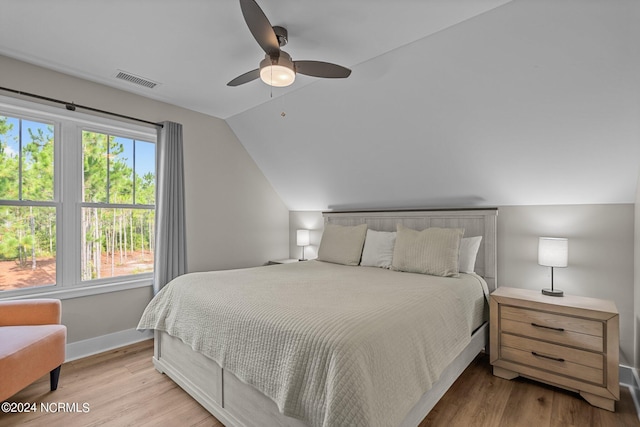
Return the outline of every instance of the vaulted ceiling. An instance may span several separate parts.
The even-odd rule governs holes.
[[[633,203],[640,165],[640,25],[640,3],[635,0],[437,0],[365,1],[258,0],[272,24],[288,27],[290,42],[286,49],[296,59],[317,59],[338,63],[354,69],[347,80],[323,80],[299,75],[292,87],[273,90],[258,80],[234,89],[225,85],[231,78],[256,67],[263,54],[243,22],[237,0],[139,1],[3,1],[0,16],[0,54],[12,57],[225,119],[290,209],[605,203]],[[152,90],[113,78],[119,69],[161,83]]]

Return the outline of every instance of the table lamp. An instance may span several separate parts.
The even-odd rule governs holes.
[[[554,289],[553,276],[554,267],[568,267],[568,239],[563,238],[539,237],[538,254],[538,265],[551,267],[551,288],[542,289],[542,294],[552,296],[563,297],[563,291],[558,289]]]
[[[299,261],[304,261],[306,260],[304,254],[304,247],[310,244],[310,234],[309,230],[304,229],[301,229],[297,230],[297,246],[302,246],[302,257]]]

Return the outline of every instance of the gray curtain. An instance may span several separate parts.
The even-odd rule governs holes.
[[[182,125],[177,123],[169,122],[164,122],[162,128],[158,130],[158,138],[156,150],[157,164],[156,236],[156,241],[154,263],[154,293],[158,292],[172,279],[186,272],[186,238],[185,215],[184,180]]]

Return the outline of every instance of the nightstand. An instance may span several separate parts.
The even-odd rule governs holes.
[[[494,375],[507,379],[523,376],[577,392],[592,405],[612,411],[616,410],[614,401],[619,400],[619,315],[614,302],[606,300],[566,295],[562,297],[545,296],[539,291],[500,287],[490,297],[490,358]]]
[[[268,265],[284,264],[291,263],[299,262],[299,260],[297,259],[279,259],[277,260],[269,260],[267,264]]]

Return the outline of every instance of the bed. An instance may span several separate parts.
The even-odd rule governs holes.
[[[465,368],[486,345],[488,338],[486,295],[496,287],[496,209],[463,210],[334,212],[324,213],[325,229],[338,225],[350,228],[366,223],[368,230],[395,231],[398,224],[416,231],[433,228],[464,229],[464,236],[483,236],[473,272],[455,277],[437,277],[373,267],[341,265],[329,262],[313,261],[219,272],[192,273],[177,278],[155,297],[143,315],[139,328],[155,330],[154,364],[157,370],[166,374],[227,426],[352,426],[418,425]]]

